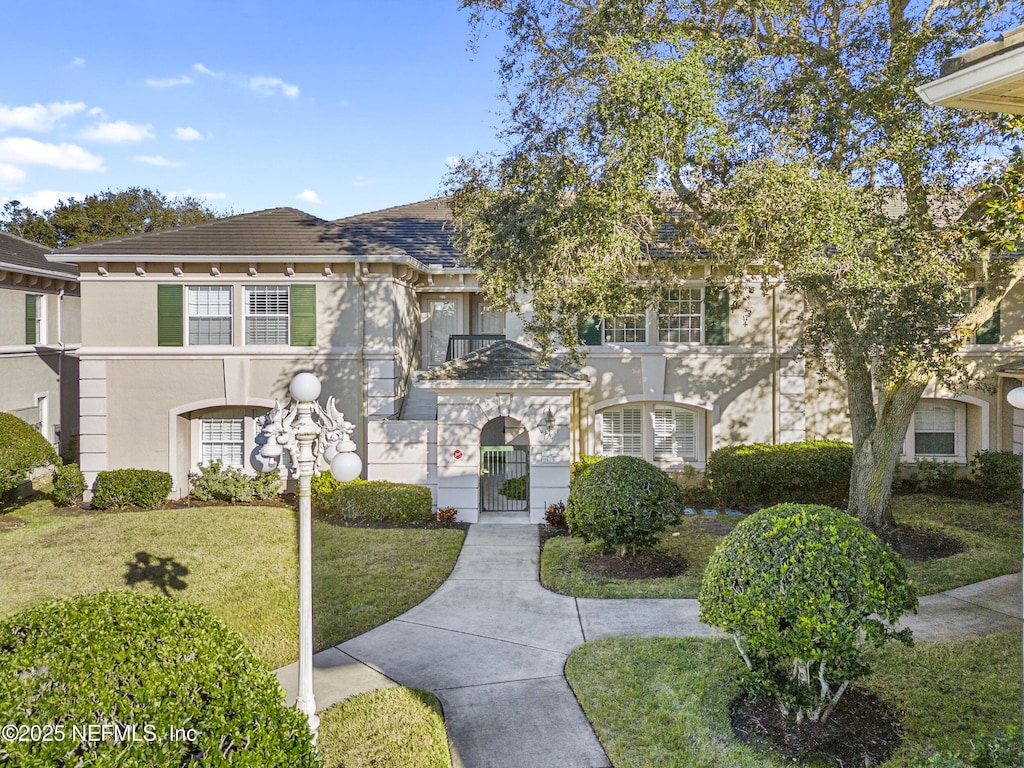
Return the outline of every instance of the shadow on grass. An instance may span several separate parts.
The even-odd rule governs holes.
[[[189,575],[189,569],[172,557],[157,557],[145,551],[135,552],[135,560],[127,562],[127,571],[125,575],[125,583],[130,586],[145,582],[157,587],[166,596],[170,596],[170,590],[181,591],[185,590],[188,585],[182,577]]]

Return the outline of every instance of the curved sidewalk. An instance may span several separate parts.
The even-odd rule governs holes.
[[[452,574],[436,592],[406,613],[356,638],[315,655],[314,688],[319,710],[355,694],[396,684],[430,690],[441,699],[456,766],[467,768],[603,768],[611,765],[562,673],[569,652],[584,642],[608,636],[719,636],[717,631],[699,622],[696,599],[582,599],[555,594],[541,587],[538,577],[539,543],[537,525],[472,525]],[[1013,574],[920,599],[919,613],[905,618],[918,640],[943,640],[1022,627],[1022,574]],[[294,664],[276,671],[290,701],[294,701],[298,667]]]

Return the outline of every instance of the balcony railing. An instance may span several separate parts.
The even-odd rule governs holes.
[[[445,361],[456,359],[478,350],[496,341],[505,339],[504,334],[454,334],[449,336]]]

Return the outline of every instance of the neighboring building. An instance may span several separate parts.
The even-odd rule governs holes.
[[[0,411],[12,413],[32,424],[57,448],[63,451],[77,432],[78,416],[78,370],[76,353],[80,336],[80,305],[76,267],[48,262],[45,255],[50,249],[0,231]]]
[[[437,505],[457,507],[460,520],[475,521],[480,515],[541,521],[547,505],[567,498],[570,463],[583,454],[638,455],[667,470],[703,469],[710,451],[727,444],[849,437],[849,425],[843,383],[811,368],[799,354],[800,306],[783,290],[752,296],[748,314],[729,311],[729,301],[704,262],[681,258],[679,282],[664,289],[660,303],[645,313],[590,322],[581,332],[588,353],[582,370],[541,362],[524,337],[521,319],[487,310],[474,271],[461,266],[450,242],[450,215],[442,200],[424,202],[329,222],[286,207],[171,230],[65,249],[50,259],[79,265],[82,296],[81,403],[81,464],[88,480],[107,468],[142,467],[171,472],[177,496],[188,492],[188,474],[213,458],[244,467],[253,448],[254,419],[283,397],[295,372],[313,370],[351,422],[368,477],[430,485]],[[1024,374],[1017,362],[1024,356],[1021,290],[1015,290],[997,318],[963,350],[978,383],[959,396],[930,387],[907,434],[906,459],[928,458],[964,464],[980,448],[1007,449],[1014,445],[1012,417],[1002,397]]]

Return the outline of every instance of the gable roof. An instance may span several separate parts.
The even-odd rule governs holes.
[[[233,216],[192,225],[74,246],[58,251],[52,258],[70,262],[93,260],[97,258],[148,259],[159,257],[196,257],[234,259],[266,257],[311,258],[411,258],[426,266],[451,267],[457,264],[457,253],[449,241],[450,211],[441,200],[431,200],[328,222],[294,208],[284,207]]]
[[[34,274],[56,276],[67,279],[76,279],[78,275],[78,268],[72,265],[51,263],[47,260],[45,255],[51,251],[49,248],[5,232],[0,232],[0,268],[10,271],[24,272]]]
[[[587,376],[578,370],[564,366],[553,360],[543,361],[538,351],[504,338],[478,350],[420,374],[418,380],[428,386],[432,383],[439,386],[493,385],[500,382],[504,387],[509,381],[525,385],[581,387],[590,384]]]

